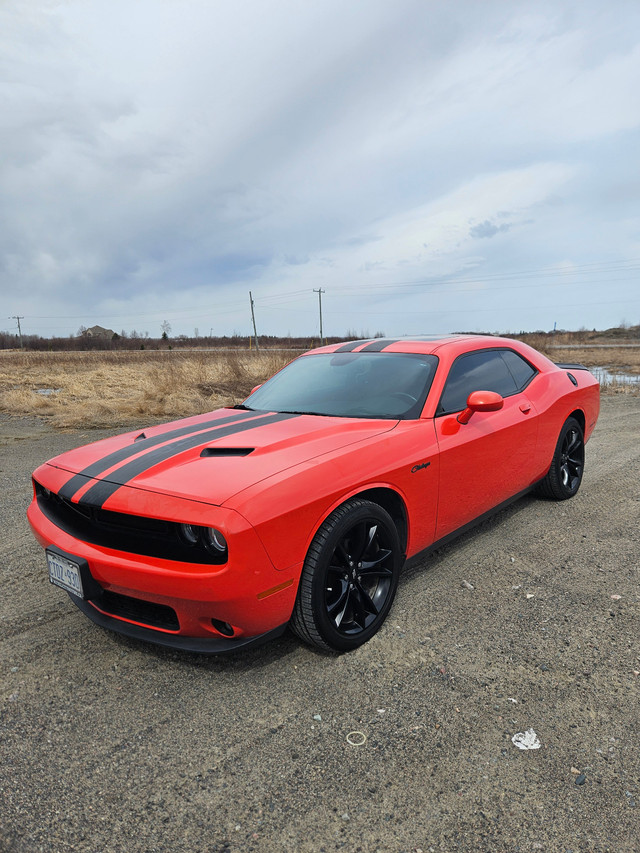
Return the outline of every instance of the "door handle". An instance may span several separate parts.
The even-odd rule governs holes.
[[[524,414],[528,414],[529,413],[531,409],[531,405],[528,403],[521,403],[519,407],[521,412]]]

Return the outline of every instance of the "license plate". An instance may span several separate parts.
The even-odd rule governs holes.
[[[80,565],[56,553],[47,550],[46,554],[48,565],[50,582],[83,599],[84,594],[80,570]]]

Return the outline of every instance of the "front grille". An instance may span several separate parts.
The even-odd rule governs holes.
[[[227,558],[226,553],[217,554],[210,552],[200,543],[188,547],[180,537],[180,527],[178,523],[105,510],[95,506],[77,504],[50,491],[34,480],[36,497],[39,508],[48,519],[59,528],[80,541],[124,552],[189,563],[208,564],[223,564]]]
[[[176,613],[171,607],[135,598],[104,590],[99,597],[90,600],[98,609],[110,615],[126,619],[152,627],[173,631],[179,630],[179,621]]]

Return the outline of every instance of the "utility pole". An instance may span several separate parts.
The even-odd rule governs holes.
[[[23,345],[21,329],[20,322],[21,319],[24,319],[24,315],[12,315],[11,319],[16,319],[17,321],[19,335],[20,343],[20,348],[23,349]]]
[[[251,312],[253,327],[254,334],[256,345],[256,350],[259,351],[259,347],[257,334],[254,310],[254,303],[251,291],[249,291],[250,299]]]
[[[323,341],[323,333],[322,310],[322,306],[321,295],[326,291],[320,288],[318,290],[314,289],[313,292],[318,292],[319,302],[319,312],[320,330],[320,334],[321,346]]]

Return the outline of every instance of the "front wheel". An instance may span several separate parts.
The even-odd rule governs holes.
[[[402,560],[402,551],[397,530],[391,517],[381,506],[369,501],[356,498],[346,502],[329,516],[319,529],[311,544],[303,568],[291,622],[291,626],[297,635],[306,642],[324,650],[343,651],[354,649],[366,642],[379,630],[389,611],[396,591]]]
[[[537,492],[543,496],[556,500],[563,500],[573,497],[577,492],[580,486],[584,469],[584,437],[581,425],[575,418],[569,417],[562,427],[549,471],[546,476],[538,485]]]

